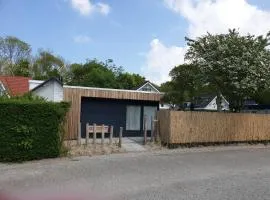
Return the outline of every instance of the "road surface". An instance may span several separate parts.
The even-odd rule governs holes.
[[[47,194],[57,191],[63,191],[66,195],[70,193],[87,197],[86,199],[93,199],[89,196],[95,195],[103,199],[154,200],[169,200],[194,199],[202,200],[233,199],[237,200],[241,199],[250,200],[270,199],[270,148],[254,148],[252,147],[236,149],[228,147],[219,149],[191,151],[186,152],[181,150],[170,151],[166,151],[155,153],[117,154],[109,156],[90,157],[82,157],[74,159],[55,159],[8,165],[4,164],[0,164],[0,187],[13,193],[20,194],[34,193]]]

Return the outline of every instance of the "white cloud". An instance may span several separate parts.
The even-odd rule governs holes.
[[[71,4],[74,9],[78,11],[79,11],[80,14],[84,16],[88,16],[89,15],[96,12],[101,14],[104,15],[108,15],[110,11],[110,6],[107,4],[99,2],[95,4],[93,2],[92,4],[90,0],[71,0]]]
[[[108,15],[110,11],[110,6],[107,4],[101,3],[97,3],[96,7],[97,7],[101,14],[102,13],[104,15]]]
[[[75,36],[73,39],[75,43],[86,44],[84,43],[89,43],[91,40],[91,38],[85,35],[77,35],[79,36]]]
[[[265,34],[269,31],[270,23],[270,11],[260,9],[255,6],[250,4],[245,0],[164,0],[166,7],[185,18],[188,24],[187,31],[187,35],[192,38],[200,36],[208,32],[213,33],[223,33],[227,32],[229,28],[236,28],[243,34],[251,33],[256,35]],[[184,59],[184,54],[186,47],[166,46],[156,39],[150,43],[150,49],[146,56],[146,61],[145,68],[143,68],[146,77],[151,80],[159,82],[169,80],[168,74],[173,66],[183,63]]]
[[[255,6],[250,4],[245,0],[180,0],[164,0],[164,1],[168,8],[184,17],[188,22],[188,35],[192,37],[200,36],[208,31],[208,32],[213,33],[222,33],[226,32],[230,28],[237,28],[242,34],[250,33],[258,35],[259,34],[264,34],[269,31],[270,23],[270,12],[268,11],[262,10]]]
[[[142,68],[143,73],[145,74],[146,78],[154,82],[155,83],[159,84],[168,80],[168,74],[171,69],[175,66],[179,64],[184,63],[184,57],[186,50],[186,48],[179,47],[175,46],[172,46],[168,47],[163,44],[157,39],[155,39],[151,41],[150,46],[150,50],[146,55],[146,61],[147,63],[145,68]]]

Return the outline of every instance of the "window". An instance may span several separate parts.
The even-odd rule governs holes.
[[[140,125],[141,111],[141,107],[139,106],[127,106],[126,117],[126,130],[136,130],[134,131],[140,130]]]
[[[144,116],[146,116],[147,120],[147,130],[151,130],[151,120],[154,119],[155,115],[156,115],[157,107],[147,106],[145,106],[144,109]]]
[[[145,91],[152,91],[152,90],[151,86],[147,85],[143,87],[142,90]]]

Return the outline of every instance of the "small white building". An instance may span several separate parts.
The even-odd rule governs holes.
[[[152,83],[150,81],[146,81],[143,85],[136,89],[138,91],[143,91],[157,93],[161,94],[161,93],[157,87]],[[159,108],[160,109],[169,109],[172,107],[168,104],[164,103],[160,103]]]
[[[194,110],[200,110],[211,111],[215,111],[217,110],[217,106],[216,102],[217,96],[210,95],[206,95],[206,96],[197,97],[194,103]],[[229,103],[222,94],[221,96],[222,97],[221,102],[221,109],[224,111],[228,111],[229,109]]]
[[[58,79],[54,77],[45,81],[35,80],[29,80],[29,91],[30,91],[35,95],[42,97],[49,101],[57,102],[61,102],[63,99],[63,86],[62,82]]]

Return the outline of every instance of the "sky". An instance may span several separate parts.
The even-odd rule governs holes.
[[[123,67],[126,71],[143,75],[149,80],[158,84],[169,80],[169,72],[174,66],[184,63],[184,57],[186,50],[185,36],[192,38],[196,38],[208,32],[213,33],[226,33],[229,28],[237,28],[241,34],[251,33],[257,35],[266,34],[270,29],[270,0],[264,0],[0,0],[0,37],[14,36],[30,44],[34,55],[40,48],[52,51],[56,54],[61,56],[69,63],[82,63],[89,59],[95,58],[99,60],[113,59],[115,64]]]

